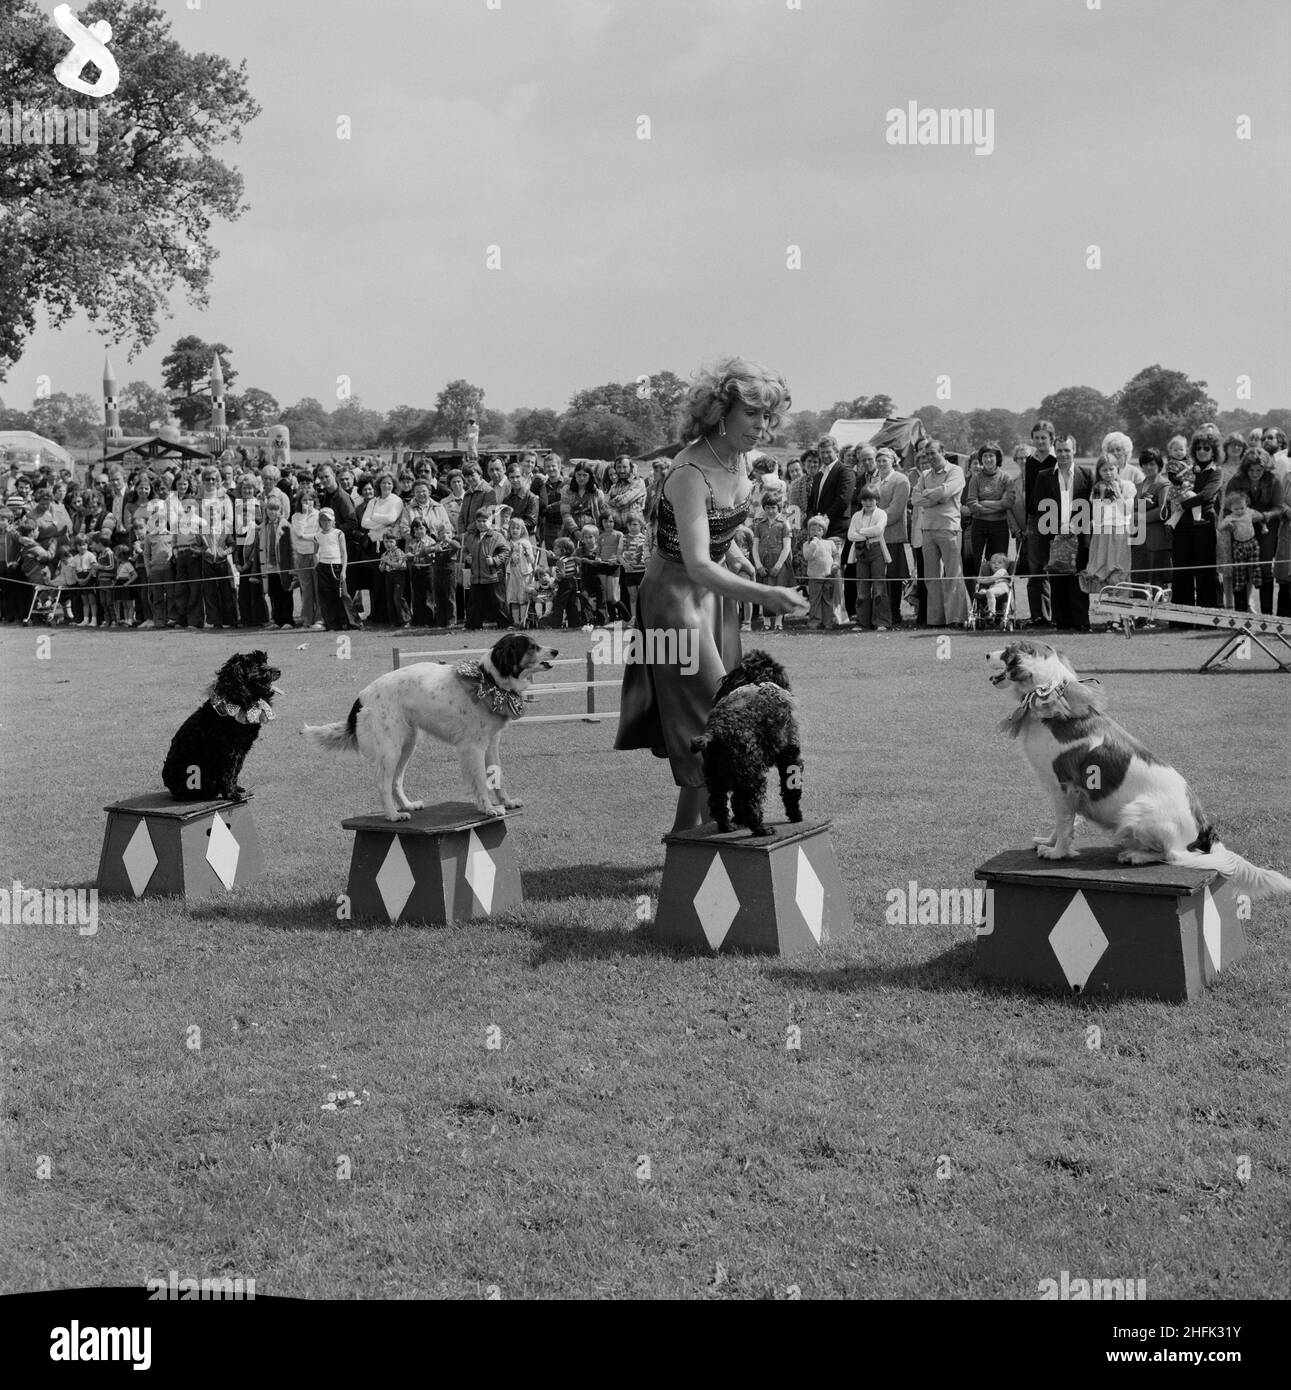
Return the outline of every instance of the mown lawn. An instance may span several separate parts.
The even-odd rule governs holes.
[[[977,864],[1031,836],[1047,809],[1017,750],[994,731],[1004,700],[983,678],[991,636],[954,636],[943,660],[934,635],[764,637],[795,679],[804,738],[807,819],[828,818],[858,928],[817,955],[792,959],[685,956],[657,949],[636,916],[638,895],[657,896],[673,793],[666,767],[644,754],[612,754],[612,724],[519,727],[503,743],[508,780],[528,804],[511,825],[528,901],[503,918],[446,929],[337,922],[351,846],[342,818],[377,809],[365,768],[306,749],[298,725],[342,718],[359,688],[390,664],[390,637],[365,633],[345,662],[325,635],[54,633],[49,659],[37,659],[41,629],[0,634],[0,878],[36,885],[93,883],[108,800],[156,786],[170,736],[231,651],[266,645],[283,668],[286,694],[246,766],[270,873],[258,886],[210,908],[104,901],[95,937],[67,928],[3,927],[3,1213],[0,1290],[139,1283],[156,1275],[254,1277],[257,1292],[321,1297],[531,1297],[1035,1297],[1042,1278],[1146,1278],[1148,1297],[1286,1297],[1291,1184],[1287,1137],[1288,904],[1256,905],[1249,956],[1191,1005],[1059,997],[978,986],[971,977],[972,927],[889,927],[883,917],[889,887],[971,887]],[[1229,843],[1254,861],[1287,869],[1288,678],[1265,674],[1193,675],[1216,638],[1179,633],[1067,639],[1081,673],[1101,671],[1116,715],[1188,775]],[[408,778],[413,795],[458,799],[454,756],[438,747],[420,753]],[[362,1105],[323,1110],[334,1091],[353,1091]],[[587,650],[578,632],[559,642],[565,655]]]

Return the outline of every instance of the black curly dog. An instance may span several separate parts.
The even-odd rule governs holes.
[[[265,720],[273,718],[269,705],[276,691],[274,683],[282,676],[279,669],[268,665],[265,651],[235,654],[220,668],[203,704],[182,724],[172,740],[162,773],[165,786],[176,800],[241,799],[247,794],[238,781],[245,759]]]
[[[782,799],[789,822],[800,822],[802,759],[790,688],[783,666],[763,650],[753,650],[720,682],[704,734],[692,739],[692,751],[703,753],[702,767],[709,794],[709,808],[721,834],[733,829],[727,803],[730,795],[734,821],[759,838],[770,834],[763,820],[767,773],[773,766],[779,769]]]

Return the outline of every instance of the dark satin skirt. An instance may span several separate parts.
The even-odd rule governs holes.
[[[654,654],[662,654],[660,634],[670,634],[673,639],[666,649],[679,657],[681,634],[688,634],[690,663],[658,664],[632,663],[625,665],[616,749],[650,748],[656,756],[669,758],[675,782],[680,788],[704,786],[700,755],[691,751],[691,740],[703,732],[722,677],[742,660],[738,604],[690,581],[684,566],[657,553],[651,557],[639,590],[636,628],[654,634]]]

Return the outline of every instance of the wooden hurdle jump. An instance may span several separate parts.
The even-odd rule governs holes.
[[[585,666],[587,678],[585,682],[560,682],[533,686],[524,698],[530,704],[543,695],[586,693],[586,709],[583,713],[551,715],[527,715],[519,721],[521,725],[540,722],[580,722],[595,723],[619,718],[619,709],[597,709],[596,689],[620,689],[621,680],[595,680],[596,664],[590,651],[585,658],[559,658],[552,662],[552,666]],[[431,660],[444,664],[476,656],[487,655],[491,648],[463,649],[447,652],[405,652],[397,646],[392,649],[393,668],[398,669],[408,661]]]

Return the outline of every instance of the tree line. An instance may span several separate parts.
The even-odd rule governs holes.
[[[294,448],[354,451],[392,447],[460,447],[474,418],[482,447],[551,447],[567,457],[614,458],[623,452],[636,457],[675,441],[675,419],[688,385],[679,375],[667,370],[574,392],[565,408],[523,407],[505,412],[485,406],[485,389],[460,378],[447,383],[428,406],[402,405],[383,413],[364,406],[359,396],[348,396],[330,410],[312,396],[283,408],[272,393],[261,388],[233,389],[238,376],[229,347],[190,335],[178,340],[163,362],[161,387],[135,380],[118,390],[119,418],[125,436],[149,434],[173,414],[188,431],[205,431],[210,419],[209,371],[218,352],[225,383],[226,420],[231,432],[282,423],[289,427]],[[1007,451],[1028,440],[1036,418],[1052,419],[1060,435],[1074,435],[1080,454],[1094,453],[1106,432],[1124,428],[1138,446],[1163,447],[1174,433],[1190,434],[1199,424],[1214,420],[1225,433],[1271,423],[1291,432],[1291,409],[1219,411],[1204,382],[1191,380],[1182,372],[1153,364],[1138,373],[1110,397],[1089,386],[1071,386],[1045,396],[1037,406],[1017,413],[1004,407],[959,411],[930,403],[910,411],[950,452],[969,452],[994,439]],[[86,393],[46,392],[26,410],[7,409],[0,400],[0,429],[31,429],[68,447],[93,448],[101,442],[103,406]],[[783,422],[772,445],[799,449],[815,441],[839,419],[887,418],[901,413],[889,395],[881,393],[837,401],[828,410],[792,412]]]

